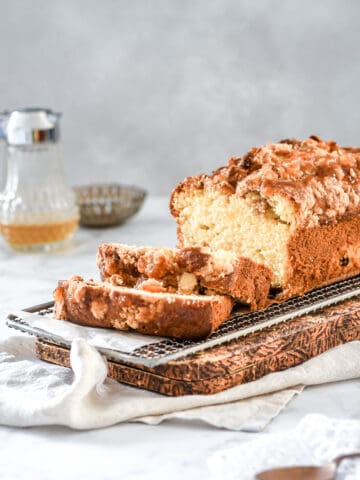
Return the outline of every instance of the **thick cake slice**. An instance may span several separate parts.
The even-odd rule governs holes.
[[[208,336],[224,321],[229,317],[233,303],[230,297],[219,295],[183,295],[175,293],[151,292],[138,288],[130,288],[114,285],[108,282],[84,281],[81,277],[75,276],[67,280],[60,281],[54,293],[55,303],[55,315],[57,319],[68,320],[81,325],[111,328],[122,330],[132,329],[142,333],[181,339],[200,339]]]
[[[232,158],[226,167],[220,168],[211,175],[201,175],[185,179],[173,192],[170,203],[171,211],[178,224],[179,247],[203,245],[215,250],[220,249],[231,252],[268,266],[273,273],[272,285],[282,291],[277,298],[283,299],[300,294],[323,285],[360,273],[360,154],[357,148],[341,148],[334,142],[325,142],[313,136],[303,141],[285,140],[279,143],[270,143],[258,148],[254,148],[241,158]]]
[[[205,289],[232,296],[238,301],[248,304],[254,309],[265,307],[268,302],[268,298],[272,276],[270,269],[247,258],[240,257],[231,251],[219,250],[213,253],[207,247],[191,247],[180,249],[172,249],[161,247],[137,247],[120,244],[106,243],[98,247],[97,262],[100,272],[101,278],[105,280],[116,275],[118,283],[128,287],[135,287],[141,285],[148,290],[174,292],[185,294],[199,294]]]

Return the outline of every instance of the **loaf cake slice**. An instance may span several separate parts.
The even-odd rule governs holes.
[[[179,248],[202,245],[215,250],[222,249],[253,260],[269,267],[273,274],[272,286],[280,291],[278,298],[283,299],[302,294],[317,287],[360,273],[360,154],[358,148],[342,148],[334,142],[326,142],[315,136],[302,141],[291,139],[254,148],[241,158],[231,158],[226,166],[218,169],[210,176],[204,174],[187,178],[173,190],[170,202],[170,209],[178,224]]]
[[[214,252],[205,247],[189,247],[181,249],[172,249],[161,247],[138,247],[121,244],[106,243],[99,246],[97,256],[97,264],[100,271],[101,278],[105,280],[116,275],[118,283],[128,287],[135,287],[140,285],[145,289],[153,291],[174,292],[185,294],[196,294],[209,290],[234,297],[239,302],[249,304],[253,310],[267,306],[272,275],[271,270],[267,267],[254,262],[250,259],[241,257],[230,251],[219,250]]]
[[[84,281],[80,276],[75,276],[67,280],[60,280],[54,293],[56,318],[87,326],[112,328],[120,330],[135,330],[141,333],[181,339],[200,339],[208,336],[224,321],[229,317],[233,303],[231,297],[220,295],[186,295],[164,292],[152,292],[138,288],[130,288],[121,286],[108,282]],[[112,281],[116,283],[116,276]]]

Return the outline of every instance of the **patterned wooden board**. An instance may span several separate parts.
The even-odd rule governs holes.
[[[109,376],[123,383],[172,396],[191,394],[209,394],[218,392],[239,384],[255,380],[269,373],[282,370],[299,364],[338,345],[355,340],[360,340],[360,296],[356,298],[305,316],[294,319],[215,347],[151,368],[127,365],[108,360]],[[69,350],[61,346],[38,338],[36,345],[36,354],[43,360],[70,367]]]

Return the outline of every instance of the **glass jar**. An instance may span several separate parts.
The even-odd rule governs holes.
[[[59,115],[49,110],[37,108],[31,108],[2,113],[2,132],[6,142],[5,152],[6,162],[6,180],[4,189],[0,196],[0,226],[2,235],[10,246],[19,251],[48,251],[63,246],[76,230],[78,225],[79,215],[73,190],[67,183],[62,166],[61,157],[59,150]]]

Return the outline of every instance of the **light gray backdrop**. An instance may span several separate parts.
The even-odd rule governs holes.
[[[290,136],[303,137],[313,133],[347,144],[360,144],[360,2],[356,0],[147,0],[80,0],[0,0],[0,109],[22,106],[47,106],[63,112],[63,141],[67,170],[73,184],[114,180],[146,186],[152,193],[168,194],[175,183],[188,175],[211,170],[224,163],[229,156],[245,152],[249,147]]]

